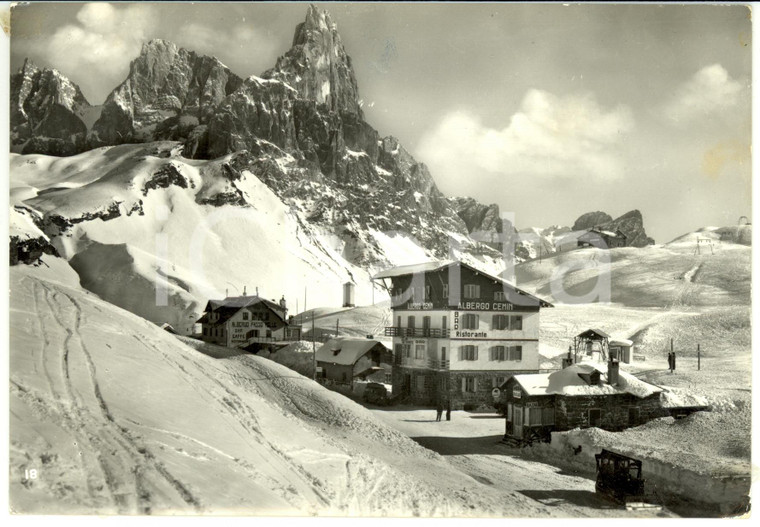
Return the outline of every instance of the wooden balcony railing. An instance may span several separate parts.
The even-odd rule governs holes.
[[[397,327],[385,327],[384,336],[413,337],[442,338],[448,338],[450,334],[450,329],[428,328],[419,328]]]

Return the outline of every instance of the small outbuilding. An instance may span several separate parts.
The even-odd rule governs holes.
[[[612,360],[605,364],[588,362],[578,363],[549,374],[528,374],[511,376],[502,386],[502,403],[506,411],[505,439],[520,442],[530,442],[538,440],[549,440],[551,431],[562,431],[578,428],[596,427],[612,431],[640,425],[652,419],[669,415],[670,411],[663,407],[660,396],[663,389],[620,370],[618,361]]]
[[[632,363],[633,357],[634,344],[631,340],[611,338],[608,343],[609,347],[610,356],[617,359],[621,362],[628,364]]]
[[[316,351],[317,368],[321,368],[321,378],[338,383],[351,384],[356,378],[382,383],[386,383],[386,374],[390,374],[393,361],[392,352],[377,340],[363,338],[342,337],[329,340]]]

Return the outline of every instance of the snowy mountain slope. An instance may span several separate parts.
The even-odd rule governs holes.
[[[611,283],[611,302],[633,307],[705,306],[749,304],[751,295],[751,247],[738,244],[717,242],[712,253],[707,249],[695,254],[696,243],[682,243],[635,248],[618,248],[607,251],[594,248],[587,248],[558,253],[545,258],[540,262],[536,260],[519,264],[515,268],[518,285],[545,298],[558,300],[552,291],[552,280],[559,287],[556,277],[560,275],[564,289],[571,295],[582,296],[590,292],[601,277]]]
[[[300,170],[293,158],[269,144],[271,152],[254,158],[248,151],[209,161],[185,159],[177,142],[161,142],[101,148],[66,158],[12,155],[11,162],[11,187],[14,198],[42,215],[43,230],[57,249],[80,273],[82,284],[108,300],[158,323],[168,322],[180,332],[188,334],[207,299],[221,297],[226,289],[239,292],[261,286],[261,294],[278,298],[284,294],[292,308],[307,286],[310,301],[318,305],[340,305],[342,283],[356,282],[356,302],[368,303],[373,296],[369,276],[378,269],[432,259],[435,253],[408,233],[366,228],[354,216],[346,213],[351,198],[348,190],[308,181],[286,182],[287,174]],[[499,260],[491,256],[467,254],[468,239],[454,240],[464,258],[491,272],[499,272]],[[375,225],[383,219],[377,217],[366,220]],[[165,302],[156,301],[165,290]],[[386,292],[376,290],[378,301]]]
[[[445,460],[373,418],[370,412],[284,367],[258,357],[225,349],[225,358],[212,358],[193,349],[149,322],[104,302],[76,285],[77,278],[62,259],[45,257],[48,267],[14,266],[11,270],[10,318],[14,329],[10,350],[10,508],[17,513],[287,514],[450,515],[520,515],[553,514],[535,502],[516,493],[504,493],[476,481],[451,467]],[[38,478],[24,479],[25,470],[37,470]]]

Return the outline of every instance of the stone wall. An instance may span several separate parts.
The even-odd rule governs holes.
[[[440,371],[406,368],[402,366],[395,366],[393,372],[393,391],[394,395],[406,389],[405,382],[405,375],[411,375],[411,384],[408,388],[409,401],[414,404],[436,406],[439,396],[444,401],[449,400],[453,410],[460,410],[466,406],[471,407],[486,406],[493,407],[494,403],[492,392],[494,385],[494,377],[502,377],[506,379],[511,375],[525,372],[485,371],[470,371],[466,372]],[[463,391],[463,378],[475,378],[475,392]],[[417,376],[425,377],[424,386],[418,386]]]
[[[606,430],[621,430],[630,426],[635,426],[655,418],[668,415],[667,411],[660,408],[659,393],[642,399],[627,393],[617,395],[583,396],[556,396],[555,415],[555,430],[569,430],[575,428],[586,428],[590,426],[589,417],[589,410],[598,408],[601,412],[601,423],[599,427]],[[632,424],[629,420],[629,411],[632,407],[638,409],[638,420]]]

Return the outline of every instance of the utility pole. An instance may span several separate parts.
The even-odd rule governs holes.
[[[313,380],[317,381],[316,380],[317,376],[317,364],[316,357],[315,334],[315,325],[314,318],[312,315],[312,337],[313,359]]]
[[[338,337],[339,333],[339,319],[336,319],[336,337]]]
[[[698,365],[698,371],[701,370],[701,359],[700,344],[698,344],[697,347]]]

